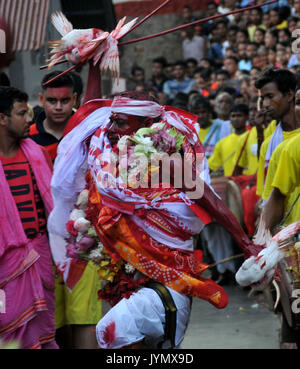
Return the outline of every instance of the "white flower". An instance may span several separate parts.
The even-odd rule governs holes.
[[[127,142],[128,139],[130,139],[130,136],[126,135],[125,135],[123,136],[119,139],[119,140],[117,144],[117,146],[120,151],[124,151],[128,145]]]
[[[89,191],[87,189],[83,189],[85,190],[81,191],[77,199],[76,205],[80,208],[78,209],[86,210],[88,207],[88,197]]]
[[[99,241],[97,245],[97,251],[98,249],[100,253],[101,252],[102,253],[104,249],[104,248],[103,244]]]
[[[135,154],[145,154],[145,155],[153,153],[157,153],[157,149],[155,148],[154,147],[152,142],[151,140],[151,145],[149,144],[139,144],[135,146],[134,151]]]
[[[156,123],[152,124],[150,128],[153,129],[158,130],[156,131],[160,130],[164,130],[165,128],[165,124],[162,122],[158,122],[160,123]]]
[[[91,224],[92,223],[83,217],[79,217],[81,218],[76,219],[74,223],[74,228],[78,231],[82,233],[83,233],[87,232]]]
[[[90,252],[89,256],[90,260],[91,260],[95,263],[99,263],[100,261],[104,259],[104,255],[102,254],[101,249],[100,251],[97,247],[96,249],[94,249]]]
[[[135,268],[129,264],[127,262],[125,265],[125,272],[129,274],[131,274],[135,272]]]
[[[85,212],[83,210],[79,209],[73,209],[70,215],[70,220],[76,221],[77,219],[81,218],[85,218]]]

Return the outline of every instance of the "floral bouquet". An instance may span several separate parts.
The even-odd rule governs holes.
[[[136,291],[137,287],[145,283],[150,278],[142,277],[137,282],[134,278],[135,268],[121,260],[117,261],[113,260],[99,239],[94,227],[89,217],[88,198],[89,192],[85,188],[78,196],[75,207],[70,214],[70,218],[66,225],[69,236],[67,239],[68,244],[66,248],[68,257],[79,260],[91,261],[98,267],[97,271],[100,279],[106,282],[105,286],[100,290],[98,294],[100,298],[109,302],[112,306],[118,302],[123,297],[127,298]]]
[[[184,136],[178,133],[175,128],[166,129],[166,123],[161,122],[153,124],[151,127],[140,128],[133,136],[123,135],[116,145],[119,153],[119,173],[121,178],[125,183],[128,179],[128,185],[132,187],[138,175],[146,184],[148,181],[148,173],[159,170],[159,166],[155,165],[153,159],[157,159],[162,155],[171,155],[175,153],[179,153],[184,140]]]
[[[66,225],[69,236],[67,239],[68,244],[66,248],[67,250],[67,256],[79,260],[91,261],[99,267],[98,272],[100,278],[106,281],[112,282],[115,276],[119,271],[123,263],[122,261],[114,262],[100,241],[94,227],[88,217],[88,190],[84,189],[79,195],[75,207],[70,214],[70,218]]]

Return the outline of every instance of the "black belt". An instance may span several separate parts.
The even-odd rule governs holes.
[[[163,343],[169,339],[171,343],[171,348],[175,348],[175,340],[177,320],[177,309],[173,299],[168,289],[162,284],[158,282],[151,280],[143,287],[152,288],[160,297],[165,309],[165,327],[164,340],[158,344],[158,348],[162,348]]]

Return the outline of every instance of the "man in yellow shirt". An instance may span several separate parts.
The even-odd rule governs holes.
[[[300,208],[299,204],[300,190],[300,128],[290,132],[290,137],[277,146],[272,155],[269,165],[263,194],[263,198],[267,201],[263,211],[266,228],[273,231],[276,225],[281,224],[288,225],[300,219]],[[283,315],[281,326],[281,338],[282,342],[292,343],[297,342],[298,349],[300,340],[299,333],[290,327]],[[300,121],[300,86],[296,86],[295,106],[296,120]]]
[[[240,137],[246,130],[246,123],[248,118],[249,110],[248,106],[245,104],[237,104],[233,106],[230,115],[230,122],[234,130],[235,131],[228,136],[220,140],[216,145],[214,151],[212,155],[208,160],[210,170],[214,172],[218,171],[222,168],[225,176],[231,176],[234,169],[235,163],[234,159],[236,151],[237,143]]]
[[[257,172],[258,164],[258,153],[260,149],[258,139],[258,133],[259,128],[256,127],[257,105],[258,97],[254,97],[250,100],[249,107],[249,116],[250,132],[248,131],[242,134],[237,142],[237,146],[234,160],[237,165],[235,170],[234,175],[238,175],[242,174],[249,175],[253,175]],[[265,138],[272,134],[275,129],[276,125],[276,121],[273,121],[263,129],[262,137]]]
[[[264,211],[264,215],[266,226],[266,228],[272,230],[282,220],[286,210],[290,210],[285,207],[287,203],[287,199],[290,195],[295,201],[297,197],[295,194],[299,195],[300,177],[300,135],[299,133],[294,136],[296,137],[289,139],[282,148],[278,162],[277,168],[271,185],[272,189],[265,206]],[[299,214],[299,206],[300,202],[297,202],[293,208],[294,214]],[[292,221],[296,221],[299,220],[299,216],[294,215]]]
[[[274,187],[279,189],[281,193],[285,195],[283,205],[283,209],[277,214],[286,217],[282,225],[288,225],[300,219],[300,200],[298,206],[293,206],[293,204],[300,192],[300,180],[298,186],[295,169],[289,157],[289,161],[283,165],[283,161],[281,159],[282,153],[289,144],[295,137],[300,138],[300,128],[293,131],[293,135],[278,145],[273,154],[270,161],[268,171],[265,182],[264,190],[262,196],[263,200],[267,201]],[[287,156],[294,156],[296,153],[293,146]],[[299,163],[299,173],[300,171],[300,161]],[[291,211],[288,215],[289,209]],[[290,185],[294,182],[293,186]],[[285,153],[285,157],[287,157]],[[293,170],[289,170],[293,168]]]
[[[211,156],[218,141],[230,134],[231,130],[230,124],[230,120],[214,119],[213,121],[213,109],[210,103],[207,99],[202,96],[197,95],[192,98],[190,106],[190,111],[194,114],[198,116],[198,122],[200,125],[199,138],[203,145],[205,149],[205,155],[208,159]],[[225,100],[229,95],[229,99],[230,97],[229,93],[224,98]],[[226,109],[224,108],[225,111],[228,108],[226,104]]]
[[[292,131],[300,127],[295,118],[295,97],[296,79],[293,73],[285,69],[278,69],[271,67],[265,69],[259,76],[255,83],[255,86],[258,90],[260,99],[261,99],[262,108],[259,114],[264,115],[269,114],[270,117],[278,122],[275,130],[272,135],[265,139],[265,140],[261,146],[259,158],[257,178],[257,195],[262,196],[264,188],[264,184],[270,160],[275,148],[283,141],[290,137]],[[261,135],[264,127],[257,125],[257,129],[258,135]]]

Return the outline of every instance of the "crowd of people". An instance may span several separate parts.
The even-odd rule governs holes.
[[[229,16],[186,28],[181,32],[182,40],[182,60],[171,61],[161,55],[153,59],[151,78],[146,79],[146,70],[141,65],[133,65],[131,75],[127,80],[127,88],[141,90],[152,89],[159,95],[160,103],[176,105],[189,110],[192,97],[197,93],[205,97],[215,106],[215,98],[222,91],[227,90],[236,101],[249,104],[251,98],[258,94],[254,85],[255,77],[261,70],[270,65],[280,68],[287,68],[296,74],[299,69],[299,63],[296,42],[297,36],[296,30],[300,22],[297,0],[292,3],[284,1]],[[224,6],[218,5],[213,1],[208,2],[203,17],[213,16],[235,9],[241,8],[241,4],[227,0]],[[183,22],[188,23],[195,20],[188,5],[183,8]],[[242,7],[252,5],[251,1],[245,3]]]
[[[184,110],[196,116],[200,127],[198,134],[204,148],[211,179],[211,185],[220,196],[218,185],[220,178],[232,180],[239,185],[243,217],[239,221],[249,238],[254,236],[259,222],[263,219],[265,226],[274,234],[280,226],[286,226],[300,219],[299,193],[300,181],[299,145],[300,119],[300,58],[294,45],[297,38],[294,33],[300,25],[300,0],[282,0],[277,3],[186,28],[182,33],[182,59],[171,63],[163,56],[154,57],[151,79],[146,80],[143,66],[134,65],[126,84],[126,90],[150,94],[161,105],[171,106],[179,112]],[[46,221],[53,204],[50,194],[50,179],[59,144],[66,134],[65,130],[69,121],[80,106],[83,87],[78,73],[68,74],[45,86],[48,81],[61,72],[48,73],[41,82],[40,105],[29,111],[27,94],[9,86],[9,80],[1,77],[0,100],[0,159],[1,203],[6,204],[1,208],[0,269],[0,289],[5,289],[7,304],[15,300],[14,309],[0,316],[0,339],[8,341],[21,339],[23,348],[57,348],[56,342],[61,348],[97,348],[97,343],[93,329],[102,317],[101,302],[97,294],[101,287],[96,266],[90,261],[72,292],[64,284],[61,276],[52,265],[47,236]],[[195,237],[195,248],[201,248],[207,263],[219,261],[241,253],[229,229],[216,220],[204,227],[199,237]],[[211,278],[219,285],[231,283],[243,259],[233,259],[211,269]],[[205,10],[206,17],[253,5],[251,1],[226,1],[218,3],[210,0]],[[283,318],[281,339],[283,343],[299,343],[298,335]],[[187,4],[183,9],[183,24],[196,20]],[[33,275],[39,276],[31,285]],[[22,290],[16,286],[23,282]],[[222,191],[229,181],[225,180]],[[18,255],[13,254],[17,248]]]

